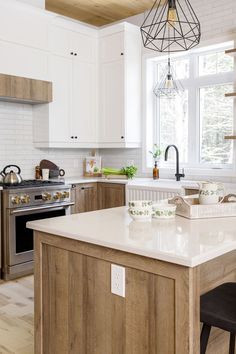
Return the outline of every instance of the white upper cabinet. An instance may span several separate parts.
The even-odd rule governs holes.
[[[19,2],[12,2],[0,0],[0,39],[6,41],[46,50],[47,49],[48,33],[48,17],[40,10],[32,8]]]
[[[99,52],[99,147],[139,147],[141,143],[140,129],[141,119],[141,41],[139,27],[125,23],[107,27],[100,31]]]
[[[87,63],[79,61],[75,59],[73,61],[73,70],[72,89],[71,106],[72,110],[70,120],[70,127],[71,135],[74,139],[75,143],[79,145],[83,145],[89,147],[89,144],[96,145],[97,137],[97,82],[96,75],[97,77],[96,65],[92,63]]]
[[[88,35],[57,26],[50,26],[49,37],[49,47],[51,52],[49,55],[49,78],[53,83],[53,102],[49,104],[49,109],[48,120],[42,120],[47,129],[34,129],[34,140],[37,147],[59,147],[88,148],[97,146],[97,70],[97,40],[96,36]],[[38,122],[42,115],[40,110],[35,109],[35,124],[38,125]]]
[[[110,62],[122,59],[121,58],[124,54],[124,32],[122,31],[123,32],[114,33],[100,38],[99,47],[99,59],[101,63]]]
[[[89,35],[83,34],[54,25],[55,26],[50,26],[49,33],[49,48],[51,52],[55,54],[60,55],[67,57],[77,57],[78,60],[85,62],[96,62],[97,44],[97,39],[94,37]]]
[[[15,44],[8,42],[0,41],[0,56],[1,60],[0,71],[1,73],[10,75],[26,77],[35,79],[44,80],[48,80],[48,56],[46,52],[37,49]]]

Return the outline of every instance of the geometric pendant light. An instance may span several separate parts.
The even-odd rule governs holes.
[[[172,99],[176,97],[176,96],[180,96],[184,93],[184,89],[180,81],[176,80],[174,70],[170,63],[170,58],[168,58],[168,64],[160,81],[156,86],[153,91],[156,96],[160,98],[165,98]]]
[[[194,47],[199,44],[201,36],[201,28],[200,23],[190,3],[190,0],[156,0],[153,6],[146,17],[141,27],[142,38],[144,47],[159,52],[177,52],[186,51]]]

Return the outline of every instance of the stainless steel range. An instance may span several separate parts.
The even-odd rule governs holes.
[[[27,180],[16,186],[3,186],[2,201],[3,218],[2,222],[3,226],[2,235],[3,240],[2,244],[3,248],[2,257],[2,277],[7,280],[16,278],[23,275],[29,274],[33,272],[33,231],[26,228],[26,223],[29,221],[54,217],[70,214],[70,207],[75,203],[71,202],[70,186],[60,182],[33,180]]]

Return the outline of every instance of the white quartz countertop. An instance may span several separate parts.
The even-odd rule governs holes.
[[[65,237],[71,239],[78,240],[127,252],[173,263],[190,267],[194,267],[236,249],[236,217],[228,218],[193,220],[189,220],[181,217],[177,217],[172,220],[159,220],[155,219],[151,222],[134,222],[128,214],[127,207],[116,208],[97,211],[29,222],[27,223],[27,227],[40,231]]]
[[[108,179],[100,177],[95,178],[91,177],[78,177],[74,176],[76,177],[68,177],[64,179],[65,183],[70,184],[76,184],[93,183],[99,182],[108,183],[112,183],[127,184],[129,181],[126,179]]]

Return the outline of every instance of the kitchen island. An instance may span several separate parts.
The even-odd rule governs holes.
[[[192,221],[179,217],[172,220],[154,220],[150,222],[134,222],[128,215],[126,207],[117,208],[31,222],[27,226],[35,230],[35,354],[167,354],[199,354],[200,320],[200,295],[226,281],[236,281],[236,218],[209,219]],[[111,264],[117,264],[125,267],[125,297],[115,295],[111,293]],[[216,329],[212,331],[207,354],[223,354],[228,352],[228,343],[229,335],[220,330]]]

